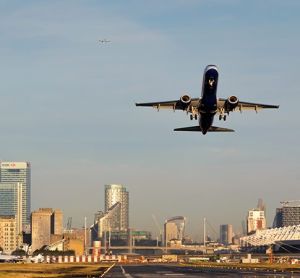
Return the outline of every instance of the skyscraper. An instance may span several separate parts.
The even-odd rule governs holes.
[[[233,232],[233,228],[231,224],[222,224],[224,225],[220,225],[220,242],[226,245],[232,244]]]
[[[109,185],[105,185],[105,214],[109,211],[112,206],[119,202],[120,204],[120,208],[119,212],[115,214],[113,219],[111,219],[112,227],[119,227],[120,231],[127,231],[129,227],[129,193],[123,185],[111,184]]]
[[[23,228],[30,223],[31,201],[31,167],[29,162],[0,162],[0,182],[3,183],[15,184],[20,183],[22,184],[22,218]]]
[[[23,220],[22,222],[23,215],[22,211],[23,207],[22,188],[22,183],[11,184],[5,183],[0,183],[0,216],[13,216],[15,217],[16,225],[16,230],[18,235],[22,232],[22,228]]]

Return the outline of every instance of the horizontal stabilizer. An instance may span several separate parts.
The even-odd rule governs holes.
[[[202,130],[200,126],[190,126],[192,127],[188,127],[178,128],[174,129],[174,131],[187,131],[202,132]],[[234,132],[234,130],[232,129],[225,128],[213,126],[211,126],[208,130],[208,132]]]

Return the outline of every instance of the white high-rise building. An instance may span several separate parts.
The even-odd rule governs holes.
[[[262,230],[266,229],[266,221],[265,214],[264,210],[257,209],[253,209],[248,211],[247,224],[247,234],[255,232],[257,230]]]
[[[105,185],[105,213],[107,213],[110,209],[113,206],[117,203],[120,203],[120,208],[119,212],[114,215],[113,220],[112,218],[110,222],[111,224],[111,231],[127,231],[129,227],[129,193],[123,185],[113,184],[109,184],[111,185]]]
[[[30,224],[31,202],[31,167],[29,162],[0,162],[0,183],[12,184],[16,184],[21,183],[22,185],[22,217],[23,229]]]

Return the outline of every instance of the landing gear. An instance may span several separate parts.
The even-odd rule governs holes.
[[[223,114],[219,115],[219,120],[222,120],[222,118],[225,122],[227,117],[226,115],[221,115]]]
[[[197,120],[197,114],[192,115],[194,114],[190,114],[190,120],[194,120],[193,119]]]

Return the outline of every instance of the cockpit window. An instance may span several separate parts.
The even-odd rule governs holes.
[[[209,86],[213,87],[211,86],[213,86],[215,81],[213,77],[209,77],[209,81],[208,79]]]

